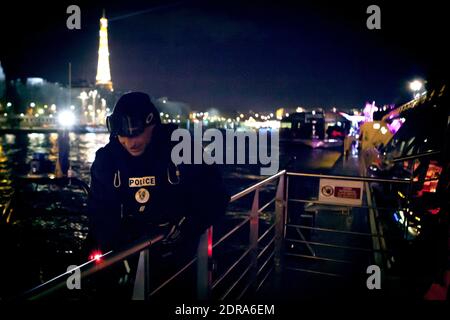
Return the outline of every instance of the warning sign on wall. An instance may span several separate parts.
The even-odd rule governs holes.
[[[320,179],[319,192],[319,201],[332,204],[342,204],[358,206],[362,205],[363,185],[363,181],[355,181],[332,179]]]

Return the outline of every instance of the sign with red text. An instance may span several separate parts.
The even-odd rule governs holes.
[[[319,190],[319,201],[321,202],[333,204],[358,206],[362,205],[363,186],[363,182],[361,181],[340,180],[336,179],[320,179]]]

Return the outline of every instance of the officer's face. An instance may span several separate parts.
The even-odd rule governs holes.
[[[148,144],[150,143],[155,125],[151,125],[147,127],[140,135],[133,137],[118,136],[118,140],[127,151],[133,156],[139,156],[143,154]]]

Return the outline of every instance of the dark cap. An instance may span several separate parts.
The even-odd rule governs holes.
[[[114,135],[126,136],[131,137],[141,134],[147,126],[154,124],[160,124],[161,122],[159,113],[155,106],[151,101],[150,97],[146,93],[138,92],[129,92],[120,97],[115,106],[112,115],[107,118],[107,122],[108,130]]]

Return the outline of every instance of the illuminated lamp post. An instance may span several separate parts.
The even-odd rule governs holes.
[[[420,96],[420,92],[423,87],[423,82],[419,80],[415,80],[411,82],[410,82],[409,86],[411,91],[413,91],[413,95],[414,99],[418,98]]]

